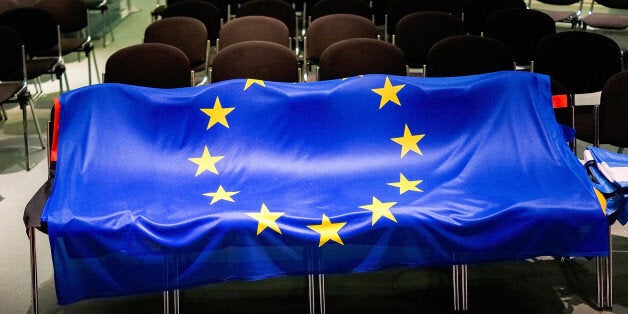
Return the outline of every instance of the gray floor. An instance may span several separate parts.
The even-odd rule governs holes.
[[[547,258],[519,262],[469,266],[469,296],[470,312],[479,313],[598,313],[592,306],[595,299],[594,261],[582,258],[561,262]],[[33,124],[29,124],[31,147],[31,171],[25,171],[21,118],[19,108],[7,105],[8,121],[0,125],[0,211],[4,219],[0,219],[0,249],[0,313],[32,313],[31,303],[28,241],[21,218],[24,206],[46,177],[47,167],[44,151],[39,147]],[[326,276],[327,312],[332,313],[440,313],[452,311],[451,268],[419,269],[398,268],[369,274]],[[292,277],[252,282],[231,282],[184,290],[181,295],[181,311],[195,313],[286,313],[307,312],[307,279],[300,277]],[[37,233],[37,246],[39,273],[40,308],[43,313],[150,313],[163,311],[161,294],[89,300],[65,306],[56,305],[52,266],[47,238],[43,233]],[[101,72],[109,55],[121,47],[140,42],[144,28],[151,22],[149,12],[154,4],[154,0],[134,0],[133,5],[141,11],[126,16],[115,30],[115,41],[109,43],[105,49],[98,40],[96,52]],[[613,313],[628,313],[628,227],[615,224],[613,228],[614,296]],[[34,108],[39,121],[44,126],[59,82],[44,82],[44,89],[48,95],[38,100]],[[66,58],[71,88],[85,86],[86,60],[74,57]],[[628,32],[607,32],[624,48],[628,48]]]

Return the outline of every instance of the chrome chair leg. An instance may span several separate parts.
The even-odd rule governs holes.
[[[453,265],[453,284],[454,306],[454,311],[468,311],[467,276],[468,265]]]
[[[29,227],[28,232],[30,248],[30,255],[31,277],[31,283],[32,305],[32,314],[38,314],[38,289],[37,266],[36,250],[35,241],[35,235],[36,229],[33,227]]]
[[[324,314],[326,310],[325,299],[324,274],[320,274],[316,275],[312,274],[308,274],[308,286],[309,308],[309,314]],[[316,307],[318,302],[318,308]]]

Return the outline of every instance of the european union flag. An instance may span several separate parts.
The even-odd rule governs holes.
[[[228,280],[254,280],[285,275],[371,271],[396,266],[428,266],[522,259],[537,256],[594,256],[608,254],[606,219],[584,168],[570,151],[553,116],[549,78],[533,73],[502,72],[457,78],[425,78],[372,75],[325,82],[292,84],[249,80],[233,80],[200,87],[166,90],[110,84],[95,85],[66,93],[60,97],[57,168],[53,191],[42,217],[47,222],[54,264],[58,301],[63,304],[87,298],[170,290]]]

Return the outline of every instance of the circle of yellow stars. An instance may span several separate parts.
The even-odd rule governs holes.
[[[308,228],[319,234],[319,248],[330,241],[344,245],[339,232],[348,222],[332,222],[328,216],[322,213],[321,224],[306,225]],[[257,221],[257,236],[268,229],[283,234],[277,220],[285,214],[284,212],[273,212],[263,202],[259,212],[245,213]],[[370,204],[358,206],[360,208],[372,212],[371,226],[374,226],[381,218],[385,218],[396,223],[397,221],[391,210],[398,202],[384,202],[373,196]],[[401,159],[411,152],[422,155],[418,143],[426,134],[413,134],[407,124],[405,124],[402,136],[389,139],[401,146]],[[212,108],[204,108],[200,110],[210,118],[207,127],[207,131],[218,124],[230,128],[226,117],[237,108],[231,107],[223,107],[218,96]],[[394,85],[386,75],[383,87],[370,89],[380,96],[379,109],[383,109],[389,102],[401,106],[398,94],[405,86],[405,84]],[[216,165],[226,156],[212,156],[206,145],[201,156],[188,159],[197,165],[196,177],[207,171],[219,175]],[[387,183],[387,185],[399,188],[399,195],[409,192],[424,192],[417,187],[423,180],[408,180],[404,174],[400,173],[398,182]],[[241,191],[228,191],[220,184],[215,192],[208,192],[202,195],[211,197],[210,206],[221,201],[236,202],[232,197]],[[265,84],[263,80],[247,79],[242,90],[246,90],[255,85],[265,88]]]

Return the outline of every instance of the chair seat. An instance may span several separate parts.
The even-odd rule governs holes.
[[[568,21],[572,21],[576,20],[578,16],[576,12],[561,11],[549,10],[539,10],[546,14],[550,16],[555,22]]]
[[[0,103],[3,103],[10,99],[19,91],[24,87],[23,83],[21,82],[7,82],[5,83],[0,83]]]
[[[613,29],[618,30],[628,28],[628,16],[624,15],[613,14],[599,13],[593,13],[582,18],[582,20],[586,25],[591,26],[596,28],[609,29]]]
[[[99,10],[103,11],[108,9],[106,3],[107,3],[106,0],[86,0],[84,1],[88,10]]]
[[[60,62],[56,59],[52,58],[43,58],[39,59],[33,59],[27,61],[27,78],[35,78],[40,76],[44,74],[55,73],[56,75],[55,69],[60,68],[57,64]],[[21,70],[14,71],[16,72],[0,76],[0,81],[19,81],[23,80],[23,74]]]
[[[88,45],[92,43],[84,38],[61,38],[61,52],[63,56],[67,55],[73,52],[85,50],[83,49]],[[54,46],[53,48],[42,51],[34,52],[30,54],[36,57],[53,57],[58,56],[58,47]]]

